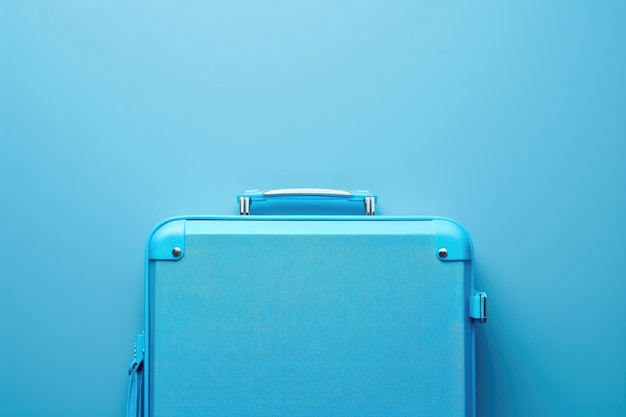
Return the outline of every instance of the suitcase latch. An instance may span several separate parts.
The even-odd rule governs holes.
[[[487,297],[486,293],[482,292],[478,292],[474,294],[476,295],[470,297],[470,317],[480,321],[480,323],[485,323],[487,320]]]

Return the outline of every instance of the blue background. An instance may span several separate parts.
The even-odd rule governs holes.
[[[380,195],[379,213],[452,216],[471,230],[476,248],[476,287],[490,294],[489,322],[477,330],[478,416],[625,416],[626,410],[626,277],[623,269],[626,237],[626,3],[615,1],[532,1],[298,2],[24,1],[3,0],[0,4],[0,416],[123,416],[127,371],[135,334],[143,328],[143,254],[145,238],[153,225],[163,218],[180,214],[234,214],[236,193],[248,188],[316,186],[371,189]]]

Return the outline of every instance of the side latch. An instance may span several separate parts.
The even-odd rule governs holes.
[[[480,321],[480,323],[485,323],[487,320],[487,297],[486,293],[482,292],[476,292],[475,295],[471,296],[469,305],[470,311],[470,317]]]

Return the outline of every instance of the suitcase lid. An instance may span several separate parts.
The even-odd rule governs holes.
[[[151,388],[147,404],[152,416],[233,415],[346,415],[472,415],[473,405],[473,325],[469,313],[473,291],[471,268],[472,247],[468,233],[455,222],[442,218],[366,216],[254,216],[197,216],[169,219],[154,230],[147,247],[148,380]]]

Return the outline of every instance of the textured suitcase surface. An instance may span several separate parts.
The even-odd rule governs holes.
[[[476,306],[471,273],[471,243],[465,231],[454,222],[442,219],[353,216],[238,216],[174,219],[163,223],[153,232],[148,245],[145,414],[156,417],[201,416],[474,416],[474,318],[484,314]]]

